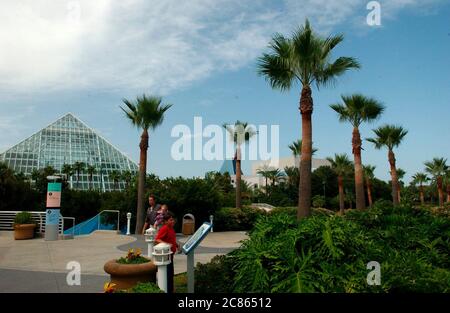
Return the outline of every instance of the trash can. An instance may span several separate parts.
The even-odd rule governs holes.
[[[183,216],[182,227],[182,231],[183,235],[190,235],[194,234],[195,230],[195,219],[193,215],[191,214],[186,214]]]

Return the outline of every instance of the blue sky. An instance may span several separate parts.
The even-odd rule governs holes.
[[[372,135],[371,129],[385,123],[401,124],[410,132],[396,153],[398,166],[406,170],[406,182],[415,172],[423,170],[423,162],[436,156],[450,158],[450,142],[447,138],[450,128],[450,5],[444,0],[403,0],[381,1],[381,26],[371,27],[366,24],[367,1],[354,0],[334,1],[273,1],[195,0],[183,3],[168,0],[163,2],[134,0],[117,2],[103,1],[61,1],[57,5],[50,1],[0,1],[0,153],[68,112],[75,114],[134,160],[138,161],[140,132],[130,125],[119,108],[123,98],[132,99],[143,93],[162,95],[165,102],[173,104],[162,126],[150,135],[148,171],[161,176],[202,176],[206,171],[219,169],[222,161],[176,161],[171,159],[170,149],[176,139],[169,135],[176,124],[185,124],[193,128],[194,115],[203,117],[203,124],[221,124],[239,119],[255,124],[280,125],[280,156],[291,155],[287,145],[301,136],[301,127],[298,106],[300,86],[284,93],[271,89],[264,79],[256,74],[256,59],[264,51],[273,33],[280,32],[287,35],[308,16],[316,30],[322,34],[344,33],[345,39],[333,56],[354,56],[361,62],[362,69],[343,75],[334,87],[314,90],[313,137],[319,158],[345,152],[351,155],[351,125],[340,123],[329,105],[340,100],[340,95],[359,92],[382,101],[387,108],[383,117],[372,125],[363,125],[360,130],[364,138]],[[368,143],[364,143],[363,161],[377,166],[376,175],[385,180],[389,178],[387,152],[374,150]],[[244,172],[249,172],[251,162],[244,162]]]

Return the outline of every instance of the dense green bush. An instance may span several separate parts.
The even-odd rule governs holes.
[[[233,292],[450,292],[450,223],[449,219],[433,215],[430,211],[403,206],[394,208],[377,204],[372,209],[364,211],[350,211],[344,217],[335,215],[317,214],[297,222],[293,214],[279,211],[260,218],[251,232],[249,240],[245,241],[240,249],[234,251],[226,261],[234,265],[233,270],[227,270],[228,282],[234,281]],[[366,267],[371,260],[381,263],[381,286],[369,286],[366,281],[369,271]]]
[[[266,211],[259,209],[245,206],[241,209],[235,208],[223,208],[217,211],[214,216],[214,231],[237,231],[250,230],[253,226],[259,216],[265,215]]]
[[[233,270],[233,266],[232,253],[229,255],[219,255],[214,257],[209,263],[205,264],[198,263],[195,269],[195,291],[198,293],[228,293],[233,292],[233,286],[232,282],[234,278],[235,274]]]

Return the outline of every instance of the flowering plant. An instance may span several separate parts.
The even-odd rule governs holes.
[[[141,255],[141,250],[139,249],[133,250],[135,249],[129,249],[127,253],[126,257],[123,257],[117,260],[118,263],[123,264],[140,264],[150,262],[150,260],[142,256]]]

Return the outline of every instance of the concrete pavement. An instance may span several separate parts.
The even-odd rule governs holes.
[[[87,236],[78,236],[73,239],[53,241],[46,241],[42,238],[30,240],[14,240],[12,232],[0,232],[0,292],[102,292],[103,284],[109,279],[103,268],[106,261],[122,257],[129,248],[141,248],[143,254],[147,254],[147,245],[142,236],[130,236],[120,235],[110,231],[99,231]],[[216,255],[225,254],[239,247],[241,241],[247,238],[246,232],[216,232],[208,234],[196,251],[195,262],[207,263]],[[70,261],[75,261],[81,264],[82,287],[69,287],[64,279],[70,270],[65,268]],[[187,257],[183,254],[175,254],[175,274],[186,272]],[[189,237],[178,234],[176,239],[183,244]]]

